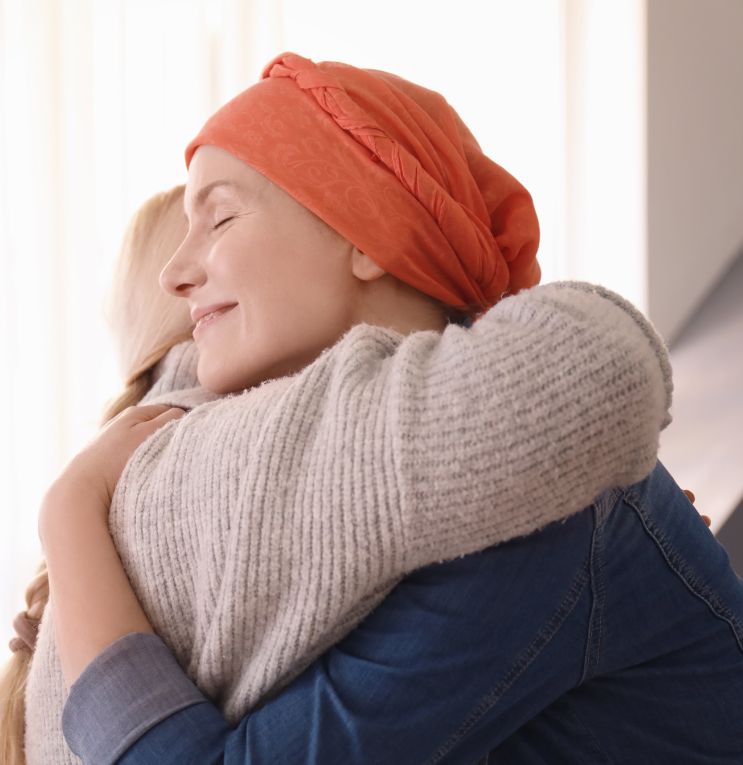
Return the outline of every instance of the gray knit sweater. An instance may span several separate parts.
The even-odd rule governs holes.
[[[160,429],[133,453],[115,489],[109,527],[133,587],[153,626],[195,684],[220,707],[231,725],[293,678],[374,608],[406,572],[430,563],[459,556],[535,530],[584,508],[604,489],[644,479],[655,465],[660,430],[670,422],[671,374],[666,347],[646,319],[621,297],[604,289],[581,283],[555,283],[526,290],[495,305],[470,329],[450,324],[443,333],[423,331],[407,335],[365,324],[355,326],[304,370],[237,394],[217,396],[200,389],[195,376],[196,348],[190,341],[174,347],[158,367],[158,378],[145,400],[189,407],[190,413]],[[62,736],[61,715],[66,696],[49,606],[44,613],[26,692],[28,765],[78,763]]]

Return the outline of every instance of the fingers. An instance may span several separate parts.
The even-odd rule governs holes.
[[[157,404],[153,405],[138,405],[129,407],[121,413],[128,419],[133,420],[136,424],[140,424],[157,420],[159,424],[181,416],[187,412],[183,409],[165,404]]]
[[[169,422],[180,418],[186,413],[184,410],[177,407],[167,407],[165,410],[150,416],[145,421],[139,421],[138,425],[142,427],[146,426],[154,430],[161,428]]]
[[[690,490],[684,489],[683,491],[684,493],[692,504],[694,503],[696,498],[694,493]],[[702,519],[708,528],[711,526],[711,518],[706,515],[700,514]]]
[[[168,407],[166,410],[157,415],[154,419],[170,419],[179,417],[186,413],[185,410],[178,407]]]
[[[185,412],[182,408],[173,406],[169,404],[154,404],[150,405],[136,405],[127,408],[127,411],[131,411],[133,415],[148,415],[151,417],[157,416],[168,411],[176,410],[180,412]]]

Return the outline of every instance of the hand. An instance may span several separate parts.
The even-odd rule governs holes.
[[[684,493],[692,504],[695,502],[695,496],[693,492],[689,490],[683,489]],[[701,515],[702,520],[704,521],[708,528],[711,526],[711,518],[705,515]]]
[[[145,405],[128,407],[106,424],[99,433],[68,465],[46,494],[58,493],[64,494],[70,488],[75,492],[85,492],[97,497],[108,510],[117,483],[129,458],[139,445],[163,426],[185,414],[184,410],[166,405]]]

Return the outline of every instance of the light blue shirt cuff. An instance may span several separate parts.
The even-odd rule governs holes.
[[[113,765],[120,756],[149,729],[176,712],[194,704],[209,701],[184,672],[160,637],[151,633],[133,632],[120,638],[103,650],[83,671],[71,688],[62,714],[62,729],[70,749],[86,763],[98,765]]]

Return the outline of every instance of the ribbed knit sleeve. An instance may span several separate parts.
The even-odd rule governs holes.
[[[671,375],[665,346],[649,322],[632,306],[610,290],[579,283],[556,283],[525,290],[496,304],[469,329],[458,326],[406,335],[375,325],[357,324],[300,372],[222,397],[197,386],[198,348],[191,342],[175,346],[163,360],[147,403],[167,403],[191,410],[157,430],[132,453],[117,484],[109,513],[109,531],[135,594],[154,629],[197,688],[217,704],[230,725],[293,678],[370,613],[405,574],[415,568],[491,546],[577,512],[608,487],[641,481],[655,465],[660,431],[670,421]],[[61,718],[66,687],[54,641],[53,610],[45,610],[27,685],[27,763],[76,763],[62,736]]]
[[[442,333],[414,333],[402,343],[394,357],[390,388],[396,420],[392,443],[399,475],[402,521],[406,542],[406,569],[465,554],[532,531],[580,510],[609,486],[633,484],[648,475],[656,462],[660,431],[669,424],[672,387],[670,363],[665,345],[648,320],[630,303],[612,291],[585,283],[563,281],[529,289],[499,302],[468,330],[451,325]]]
[[[472,552],[533,531],[582,509],[607,487],[637,482],[650,472],[656,460],[660,430],[669,419],[671,384],[666,348],[647,320],[618,294],[582,283],[558,283],[531,289],[500,301],[469,329],[455,325],[406,335],[375,325],[357,324],[301,371],[203,404],[160,429],[133,453],[117,485],[108,521],[122,562],[156,632],[169,644],[198,687],[208,695],[226,699],[224,712],[230,722],[296,674],[358,623],[407,572],[430,563]],[[193,403],[194,390],[175,390],[156,397],[176,405]]]

